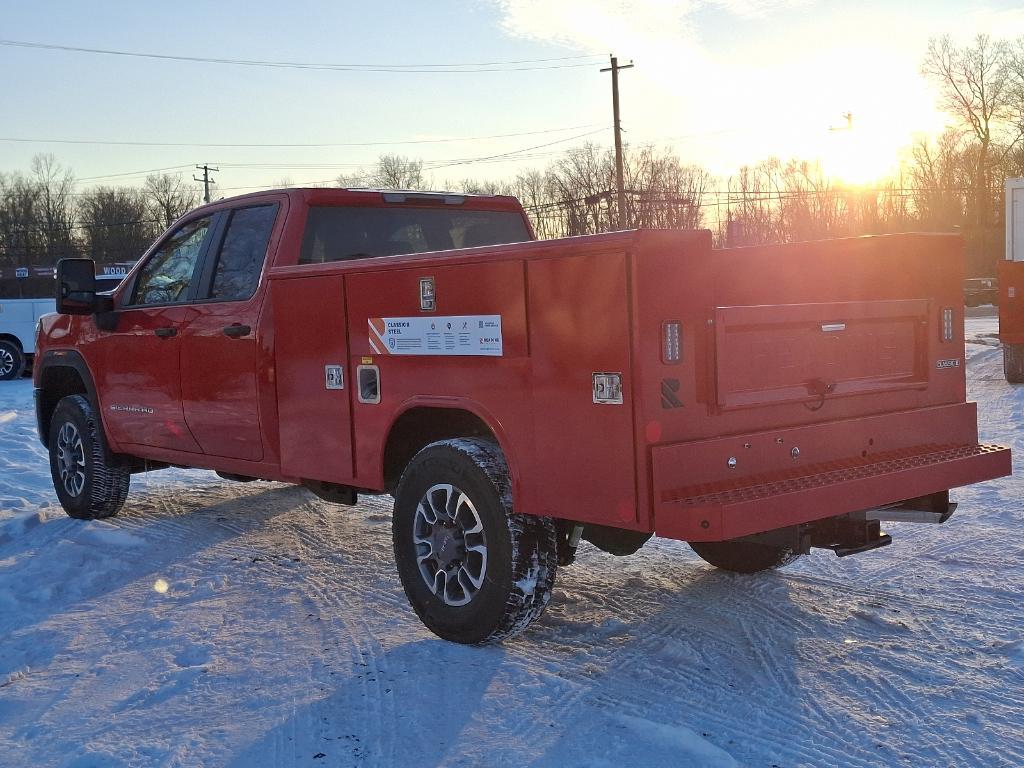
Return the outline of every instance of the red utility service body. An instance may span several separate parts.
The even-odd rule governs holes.
[[[88,363],[112,451],[250,477],[331,483],[371,491],[389,490],[390,438],[428,408],[470,412],[493,433],[506,457],[517,511],[695,541],[718,541],[899,502],[1009,473],[1009,450],[978,445],[976,405],[965,401],[961,239],[942,235],[896,235],[715,251],[709,232],[633,231],[559,240],[298,265],[310,205],[383,206],[381,193],[328,190],[290,190],[222,201],[203,211],[276,201],[280,205],[259,287],[247,302],[209,301],[163,309],[123,309],[114,333],[97,329],[91,317],[49,316],[43,336],[52,352],[65,334]],[[420,318],[443,325],[441,346],[410,353],[400,342]],[[472,336],[473,354],[454,354],[444,336],[449,321]],[[359,368],[379,372],[379,402],[361,402]],[[465,208],[522,211],[514,198],[465,198]],[[597,390],[615,376],[621,376],[621,403]],[[343,389],[324,386],[327,366],[342,367]],[[251,326],[252,334],[228,339],[221,330],[229,324]],[[406,207],[446,205],[438,199],[392,203]],[[176,326],[174,338],[155,337],[154,327]],[[484,338],[483,323],[498,316],[501,323]],[[947,310],[953,313],[952,335],[942,333]],[[393,327],[399,342],[393,350],[386,341]],[[131,370],[117,362],[130,354]]]

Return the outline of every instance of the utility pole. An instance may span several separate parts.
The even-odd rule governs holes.
[[[631,68],[635,65],[631,62],[619,67],[617,57],[610,55],[610,67],[601,69],[600,72],[612,72],[612,88],[615,150],[616,170],[617,200],[619,212],[619,229],[627,229],[628,221],[626,210],[623,171],[623,163],[619,101],[618,76],[619,70]]]
[[[203,170],[203,176],[201,179],[193,176],[194,180],[204,184],[204,203],[211,203],[210,190],[210,185],[215,183],[210,177],[210,171],[219,172],[219,168],[214,168],[205,164],[203,165],[197,165],[196,168]]]

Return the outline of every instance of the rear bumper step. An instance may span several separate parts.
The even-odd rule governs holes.
[[[842,461],[835,461],[730,481],[690,486],[662,493],[656,511],[655,526],[658,536],[691,541],[716,541],[740,537],[853,512],[869,510],[878,518],[892,520],[897,512],[918,513],[914,510],[883,509],[885,505],[1011,474],[1010,450],[999,446],[975,444],[945,445],[931,444]],[[948,509],[931,522],[941,522],[953,512]]]
[[[870,510],[866,513],[866,519],[893,522],[940,524],[947,521],[954,513],[957,507],[957,503],[949,503],[945,511],[933,511],[913,509],[895,508],[886,508]]]

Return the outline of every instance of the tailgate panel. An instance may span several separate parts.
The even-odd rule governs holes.
[[[927,336],[929,303],[928,299],[815,304],[720,307],[715,311],[717,394],[718,406],[726,409],[802,401],[819,402],[825,397],[871,393],[927,385]]]

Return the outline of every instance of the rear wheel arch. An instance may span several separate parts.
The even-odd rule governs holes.
[[[392,493],[397,486],[405,469],[420,450],[435,442],[460,438],[482,438],[497,444],[504,456],[510,478],[515,476],[515,462],[502,430],[490,416],[462,406],[454,407],[431,405],[413,405],[400,413],[393,422],[389,430],[382,455],[384,490]]]

